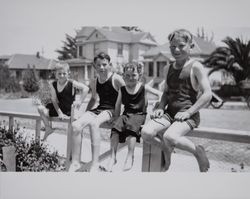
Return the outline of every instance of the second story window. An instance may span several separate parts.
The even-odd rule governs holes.
[[[82,50],[82,46],[79,46],[79,57],[82,57],[83,56],[82,52],[83,54]]]
[[[119,56],[123,55],[123,44],[119,43],[118,46],[118,55],[121,55]]]

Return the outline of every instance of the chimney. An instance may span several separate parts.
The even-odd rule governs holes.
[[[36,54],[36,57],[39,58],[40,58],[40,55],[39,50]]]

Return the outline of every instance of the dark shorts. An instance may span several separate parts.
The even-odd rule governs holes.
[[[122,115],[116,119],[113,123],[112,128],[112,132],[115,131],[119,133],[119,141],[120,143],[124,143],[125,142],[127,137],[130,136],[136,137],[136,141],[139,143],[140,142],[141,132],[140,134],[141,127],[145,122],[146,118],[146,114],[128,114],[130,113]],[[112,137],[112,134],[111,135]]]
[[[187,123],[189,125],[191,130],[198,127],[200,123],[200,116],[199,112],[197,112],[188,119],[183,122]],[[153,119],[154,121],[163,125],[164,127],[165,125],[165,121],[171,122],[169,123],[172,124],[175,120],[166,112],[165,112],[162,118],[158,119]]]
[[[100,113],[104,111],[108,112],[108,113],[110,116],[111,119],[114,115],[114,109],[99,109],[98,107],[96,108],[88,111],[94,113],[95,115],[99,115]]]
[[[58,117],[57,111],[55,109],[53,104],[51,103],[50,103],[46,105],[46,107],[49,111],[49,116],[52,117]],[[61,110],[65,115],[70,116],[71,114],[71,110],[66,111],[62,109]]]

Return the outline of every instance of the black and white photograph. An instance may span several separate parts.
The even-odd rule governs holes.
[[[164,198],[245,199],[250,197],[248,185],[250,181],[250,16],[249,10],[250,4],[247,0],[210,0],[171,1],[115,0],[100,1],[96,0],[21,0],[0,0],[0,178],[0,199],[63,198]]]

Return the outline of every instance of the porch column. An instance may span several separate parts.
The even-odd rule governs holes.
[[[88,74],[87,65],[84,65],[84,80],[87,81],[89,79]]]

